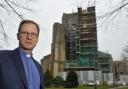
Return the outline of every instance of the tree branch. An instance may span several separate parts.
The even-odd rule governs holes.
[[[111,23],[115,17],[116,18],[119,13],[121,12],[122,8],[126,7],[128,4],[128,3],[123,4],[125,3],[123,2],[127,0],[123,0],[122,3],[118,8],[111,11],[103,15],[97,17],[100,19],[103,19],[102,23],[100,24],[104,24],[106,22],[107,23],[106,25],[107,27],[109,23],[110,25],[110,21]],[[102,26],[103,25],[101,25],[101,26]]]
[[[20,8],[24,9],[28,11],[34,12],[36,12],[31,9],[17,4],[9,0],[7,0],[15,6],[19,8]]]
[[[0,18],[0,25],[2,29],[1,32],[2,33],[4,37],[4,40],[7,44],[7,39],[8,37],[6,33],[2,22]],[[1,44],[0,45],[2,48]]]
[[[106,15],[99,16],[102,18],[106,17],[107,16],[111,16],[112,15],[119,10],[120,10],[127,5],[128,5],[128,3],[126,3],[122,5],[116,9],[105,14]]]
[[[4,3],[0,3],[0,7],[4,9],[8,12],[11,12],[11,9],[10,11]]]
[[[11,5],[8,1],[9,0],[5,0],[5,1],[12,10],[18,15],[21,20],[23,20],[23,16],[18,13]]]

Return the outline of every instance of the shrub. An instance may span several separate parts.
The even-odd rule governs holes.
[[[71,88],[78,87],[79,83],[78,82],[78,77],[76,73],[72,70],[70,70],[67,75],[66,80],[64,83],[64,87],[67,88]]]
[[[52,83],[53,78],[50,70],[48,68],[47,70],[44,74],[44,85],[45,87],[49,87],[53,84]]]
[[[53,79],[53,84],[55,87],[59,87],[63,86],[64,80],[59,76],[57,76],[57,77]]]

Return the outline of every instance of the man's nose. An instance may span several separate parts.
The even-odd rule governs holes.
[[[27,38],[31,39],[32,38],[32,34],[30,33],[28,33],[27,36]]]

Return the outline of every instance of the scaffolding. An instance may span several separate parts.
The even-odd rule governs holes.
[[[98,68],[98,61],[97,54],[98,56],[97,45],[97,36],[96,23],[95,6],[90,6],[92,7],[88,7],[87,10],[82,10],[82,8],[78,8],[78,16],[77,14],[78,19],[77,24],[73,24],[72,27],[73,25],[73,30],[68,31],[66,35],[66,58],[68,61],[68,62],[73,68],[73,66],[78,68],[79,67],[83,67],[89,69],[93,69]],[[69,65],[67,66],[71,67]]]
[[[78,8],[78,28],[80,31],[80,40],[79,38],[80,42],[80,52],[79,59],[77,60],[81,61],[79,63],[80,66],[85,65],[83,66],[90,68],[94,68],[94,70],[97,66],[98,68],[97,61],[97,38],[96,23],[95,8],[94,6],[90,6],[92,7],[88,7],[87,10],[82,10],[82,8]]]

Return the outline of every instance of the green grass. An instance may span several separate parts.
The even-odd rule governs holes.
[[[76,88],[66,88],[60,87],[62,88],[58,87],[60,88],[53,88],[55,87],[49,88],[44,88],[47,89],[94,89],[94,87],[92,86],[80,86]],[[108,87],[106,86],[97,86],[97,89],[108,89]]]
[[[76,88],[65,88],[61,87],[57,88],[56,87],[48,88],[44,88],[47,89],[94,89],[94,87],[92,86],[80,86]],[[97,89],[109,89],[108,86],[107,86],[99,85],[101,86],[97,86]],[[114,89],[128,89],[128,86],[122,86],[124,87],[116,88]]]
[[[128,86],[124,87],[126,86],[118,88],[116,89],[128,89]]]

